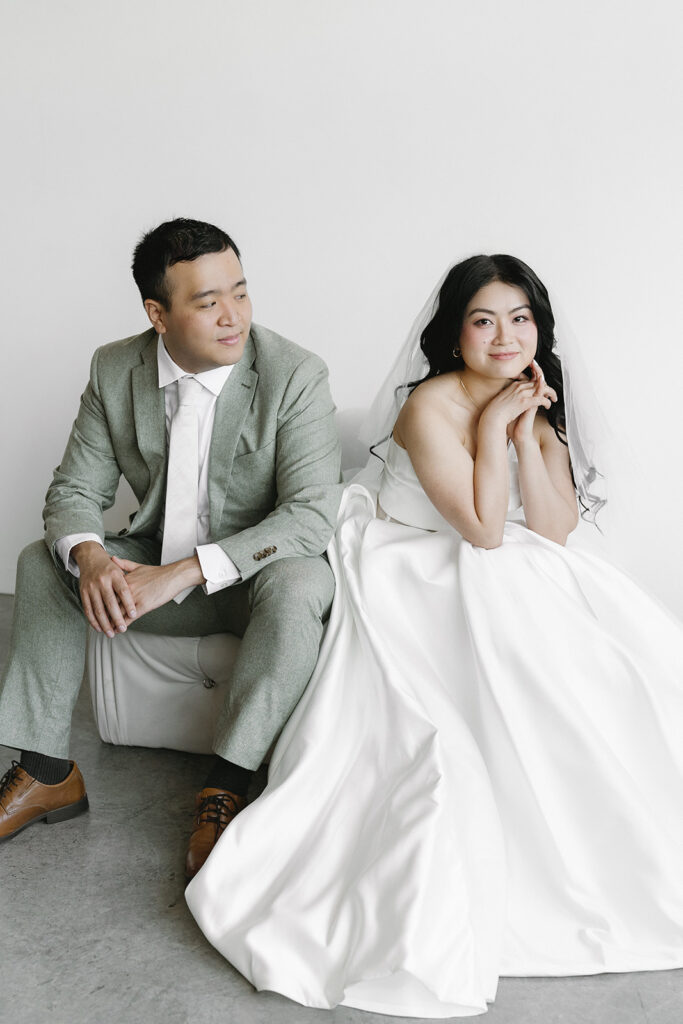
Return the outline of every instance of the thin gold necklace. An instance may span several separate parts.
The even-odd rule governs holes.
[[[477,413],[481,412],[478,406],[477,406],[469,392],[461,378],[458,378],[460,384],[465,394],[470,401],[477,412]],[[509,449],[512,440],[508,437],[506,442]]]
[[[465,385],[461,377],[457,378],[465,394],[470,401],[477,412],[480,412],[479,408],[473,399]]]

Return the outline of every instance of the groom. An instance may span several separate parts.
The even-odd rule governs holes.
[[[215,761],[199,795],[186,865],[188,878],[197,873],[223,829],[244,806],[248,782],[304,691],[313,669],[335,584],[323,553],[332,532],[340,495],[340,455],[325,364],[316,356],[251,321],[252,310],[238,248],[225,232],[204,222],[177,218],[144,235],[134,253],[133,274],[152,327],[143,333],[98,349],[63,458],[47,494],[44,515],[46,538],[25,548],[19,558],[10,654],[0,690],[0,742],[23,751],[0,783],[0,842],[36,821],[59,822],[88,809],[82,773],[69,757],[70,719],[82,678],[88,625],[112,638],[130,628],[165,635],[202,635],[227,631],[243,636],[229,691],[214,734]],[[128,529],[115,536],[103,532],[102,512],[112,504],[122,472],[140,503]]]

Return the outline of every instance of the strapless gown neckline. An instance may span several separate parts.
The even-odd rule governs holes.
[[[391,438],[388,445],[378,498],[378,509],[383,518],[388,518],[397,523],[432,531],[444,530],[449,531],[454,529],[434,506],[424,491],[415,472],[408,452]],[[519,469],[516,451],[513,444],[508,444],[509,492],[507,521],[525,522],[519,485]]]

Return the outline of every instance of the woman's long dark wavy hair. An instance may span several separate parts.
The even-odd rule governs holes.
[[[502,254],[473,256],[455,265],[448,273],[439,292],[435,313],[421,335],[421,348],[429,364],[429,371],[424,378],[403,385],[411,390],[425,381],[446,372],[463,369],[465,365],[461,355],[454,357],[453,351],[458,345],[468,304],[480,289],[495,281],[518,287],[524,291],[532,311],[538,333],[536,358],[548,384],[556,391],[558,399],[545,413],[560,442],[566,444],[563,386],[560,360],[553,350],[555,320],[546,288],[531,268],[518,258]]]

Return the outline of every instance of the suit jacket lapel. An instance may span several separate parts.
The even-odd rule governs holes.
[[[209,457],[209,490],[210,528],[212,537],[218,534],[232,469],[236,446],[248,411],[252,402],[259,374],[252,368],[256,353],[253,339],[250,333],[243,355],[231,373],[217,400]]]
[[[150,339],[142,352],[142,363],[132,369],[132,380],[133,406],[137,443],[142,456],[149,467],[151,481],[154,481],[155,474],[162,476],[166,457],[166,437],[164,392],[158,385],[157,344],[157,333],[152,329],[149,333]]]

